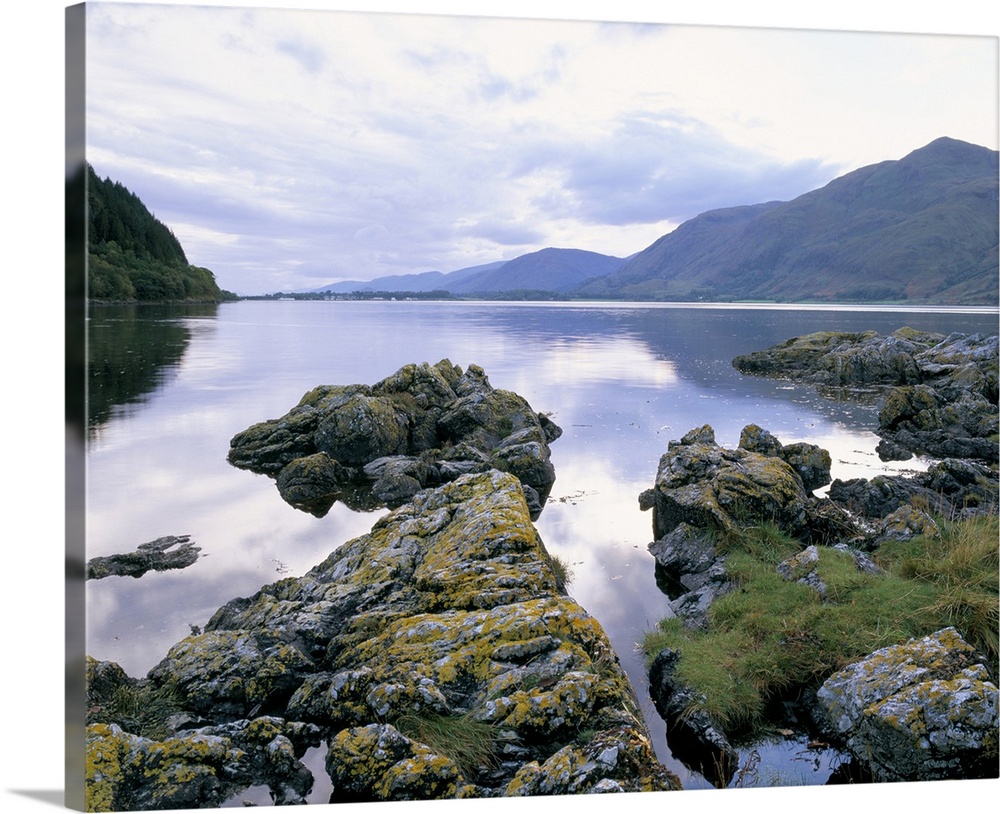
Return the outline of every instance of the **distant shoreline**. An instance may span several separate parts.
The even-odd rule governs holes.
[[[813,301],[791,302],[741,301],[663,301],[580,299],[527,299],[523,300],[464,297],[457,296],[436,298],[402,295],[379,297],[267,295],[249,295],[222,302],[257,301],[290,302],[422,302],[516,306],[581,307],[606,308],[651,308],[732,309],[777,310],[799,309],[820,311],[837,310],[849,311],[949,313],[1000,314],[1000,305],[964,304],[821,302]],[[145,304],[154,305],[177,304],[209,304],[192,302],[162,303],[103,303],[97,301],[93,304]]]

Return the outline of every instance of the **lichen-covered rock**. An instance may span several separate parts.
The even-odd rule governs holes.
[[[333,781],[334,789],[331,802],[409,801],[457,798],[471,791],[461,776],[454,761],[405,736],[390,724],[370,724],[366,726],[342,730],[331,741],[327,756],[327,770]]]
[[[648,549],[660,567],[670,576],[679,581],[684,575],[693,575],[703,573],[719,560],[719,555],[716,549],[716,536],[709,531],[700,530],[686,523],[682,523],[661,538],[649,544]]]
[[[195,735],[155,742],[126,732],[116,725],[96,724],[87,728],[86,808],[89,812],[183,808],[206,805],[220,805],[238,786],[237,780],[243,755],[228,740],[213,736]]]
[[[770,457],[780,457],[784,446],[772,433],[755,424],[749,424],[742,429],[739,442],[740,448]]]
[[[896,541],[907,540],[917,536],[929,538],[936,538],[940,536],[940,528],[934,519],[927,513],[910,505],[905,505],[883,518],[878,527],[878,541],[894,540]]]
[[[648,549],[655,559],[657,584],[671,599],[670,605],[674,615],[682,619],[685,625],[692,628],[706,628],[709,608],[714,600],[733,589],[734,584],[725,569],[724,557],[717,549],[717,535],[711,530],[697,529],[684,522],[664,536],[648,545]]]
[[[776,567],[777,573],[785,580],[798,582],[811,588],[817,592],[822,599],[826,597],[826,585],[819,576],[817,569],[819,562],[819,553],[816,545],[811,545],[780,563]]]
[[[831,676],[818,691],[817,699],[828,727],[843,740],[857,759],[868,765],[877,780],[894,781],[996,777],[998,749],[998,689],[990,679],[982,657],[951,627],[926,637],[882,649]]]
[[[775,522],[795,534],[805,529],[808,498],[802,480],[788,464],[779,458],[740,448],[731,451],[716,444],[712,428],[706,425],[685,435],[680,441],[671,441],[665,454],[661,457],[654,485],[653,525],[655,538],[660,539],[682,523],[723,532],[736,532],[739,528],[764,522]]]
[[[941,335],[903,328],[884,338],[873,331],[858,333],[822,332],[789,339],[785,343],[733,359],[733,365],[743,373],[788,378],[826,386],[880,388],[886,392],[879,418],[880,454],[887,460],[903,460],[914,452],[942,458],[973,458],[995,463],[1000,455],[997,439],[1000,410],[998,403],[998,335],[964,334]]]
[[[88,656],[86,660],[86,669],[85,680],[88,708],[100,707],[109,703],[120,687],[130,685],[133,681],[117,663],[106,661],[100,661]]]
[[[129,733],[114,724],[91,724],[87,730],[86,811],[152,810],[186,808],[220,807],[239,792],[253,785],[268,783],[276,805],[304,803],[314,781],[311,773],[299,760],[308,740],[316,743],[317,733],[275,718],[257,718],[219,726],[185,731],[164,740],[154,740]]]
[[[282,709],[307,673],[315,669],[312,661],[294,646],[282,641],[277,632],[266,628],[258,631],[239,631],[217,630],[190,636],[173,646],[164,659],[149,672],[149,678],[155,685],[171,687],[184,697],[186,709],[222,720],[244,717],[253,710],[273,711]]]
[[[818,332],[793,338],[767,349],[736,357],[732,364],[742,372],[837,386],[860,386],[876,384],[900,385],[914,383],[921,379],[915,356],[945,339],[943,335],[903,328],[886,337],[874,331],[854,332]]]
[[[624,727],[618,730],[608,730],[582,744],[567,745],[540,764],[536,761],[527,764],[520,769],[505,789],[506,796],[514,797],[540,795],[621,793],[630,790],[619,778],[624,774],[630,774],[628,767],[632,766],[639,772],[645,761],[645,755],[650,747],[646,735],[634,728]],[[664,790],[663,778],[648,776],[642,791]]]
[[[306,394],[297,406],[280,419],[257,423],[237,434],[231,439],[228,460],[233,466],[273,476],[295,459],[315,454],[317,450],[313,437],[321,414],[309,398],[311,394]]]
[[[996,403],[973,391],[942,387],[939,391],[925,384],[895,388],[888,393],[879,414],[879,434],[900,447],[940,457],[971,458],[994,462],[998,459],[996,438],[998,429],[998,412]]]
[[[322,517],[337,500],[359,510],[401,505],[422,489],[439,485],[471,472],[481,472],[491,467],[515,474],[525,487],[534,519],[542,509],[556,477],[548,447],[562,432],[547,416],[534,412],[521,395],[492,387],[484,371],[473,364],[465,372],[445,359],[435,365],[409,364],[375,385],[322,385],[308,392],[284,417],[256,424],[232,437],[228,459],[232,465],[275,477],[280,495],[295,507]]]
[[[284,500],[297,509],[321,516],[328,511],[333,502],[342,498],[355,473],[343,466],[326,452],[317,452],[312,454],[296,458],[287,463],[277,474],[275,480],[279,493]]]
[[[364,465],[363,472],[370,484],[372,495],[380,504],[388,506],[397,506],[411,498],[425,486],[437,473],[432,472],[432,465],[426,458],[400,455],[377,458]]]
[[[829,452],[816,445],[804,442],[791,443],[783,446],[781,458],[799,475],[807,492],[811,492],[824,486],[831,482],[831,472],[832,460]]]
[[[810,496],[809,491],[829,482],[830,456],[826,450],[804,442],[784,445],[768,431],[753,423],[743,428],[738,449],[726,450],[716,443],[713,429],[708,425],[694,429],[678,441],[670,441],[667,453],[661,457],[654,486],[639,496],[640,509],[652,509],[654,540],[648,547],[656,560],[658,585],[671,597],[671,610],[690,628],[705,628],[711,603],[734,588],[718,546],[719,540],[739,535],[743,529],[766,523],[775,523],[785,532],[813,545],[862,544],[866,533],[846,510],[827,499]]]
[[[294,802],[303,785],[298,761],[305,740],[330,742],[329,765],[336,800],[397,800],[499,795],[551,787],[587,791],[678,789],[680,783],[656,760],[633,690],[600,624],[559,589],[549,555],[533,526],[521,484],[513,475],[489,469],[422,492],[378,520],[368,534],[345,543],[308,573],[263,587],[255,596],[233,600],[216,613],[203,632],[180,641],[148,675],[149,684],[175,692],[190,719],[199,718],[198,736],[224,738],[251,758],[251,768],[276,798]],[[573,748],[575,767],[568,785],[512,783],[525,765],[543,766],[568,745]],[[464,759],[457,733],[471,729],[484,757],[473,766]],[[199,787],[211,806],[220,793],[206,780]],[[445,738],[424,735],[435,727],[453,733]],[[202,805],[191,788],[190,807]],[[588,743],[605,745],[592,756]],[[603,755],[598,769],[588,763]]]
[[[780,458],[790,465],[799,476],[806,491],[811,492],[830,483],[832,462],[829,452],[816,445],[800,442],[785,445],[769,432],[755,424],[749,424],[742,430],[738,448],[766,456]]]

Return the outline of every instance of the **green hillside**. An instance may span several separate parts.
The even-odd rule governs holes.
[[[740,300],[925,303],[994,306],[998,300],[998,152],[943,137],[901,159],[860,168],[790,202],[711,211],[685,223],[633,257],[617,271],[580,289],[579,295],[627,299]]]
[[[211,271],[190,264],[179,242],[170,229],[153,216],[139,198],[120,183],[99,177],[88,164],[87,192],[88,238],[88,296],[90,300],[113,302],[217,302],[235,297],[219,288]]]

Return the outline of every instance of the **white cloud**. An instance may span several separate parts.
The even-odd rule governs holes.
[[[190,260],[213,269],[224,287],[247,293],[310,286],[337,279],[452,269],[561,244],[621,256],[640,250],[676,224],[707,209],[795,197],[863,164],[899,157],[943,134],[996,148],[996,41],[978,37],[949,37],[396,14],[102,4],[90,7],[88,134],[91,163],[137,193],[162,220],[240,240],[192,240]]]

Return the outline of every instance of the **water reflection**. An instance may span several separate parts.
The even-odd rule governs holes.
[[[557,480],[537,527],[548,548],[571,565],[570,593],[604,626],[638,692],[660,758],[692,788],[707,784],[675,762],[647,692],[645,666],[634,645],[670,608],[656,584],[654,562],[646,548],[651,539],[651,518],[638,510],[638,494],[653,483],[658,461],[670,441],[705,423],[713,425],[719,443],[734,447],[745,424],[759,423],[785,443],[807,440],[831,451],[834,477],[864,477],[886,468],[875,454],[876,405],[828,399],[810,387],[744,376],[731,367],[732,357],[812,330],[875,330],[885,333],[905,325],[943,333],[996,330],[996,314],[707,308],[660,308],[447,303],[245,302],[222,304],[210,312],[188,309],[98,309],[91,315],[92,417],[99,430],[88,450],[88,557],[120,552],[165,535],[189,534],[203,556],[185,571],[149,573],[140,580],[109,579],[88,585],[87,650],[95,658],[116,660],[133,676],[143,675],[176,643],[231,598],[251,595],[264,584],[304,573],[340,544],[369,531],[378,514],[356,514],[338,504],[321,520],[285,505],[271,479],[233,468],[225,461],[231,436],[260,420],[281,416],[317,384],[375,382],[407,363],[448,359],[459,365],[480,364],[494,386],[520,392],[536,410],[549,412],[565,432],[551,447]]]
[[[87,331],[87,367],[88,431],[91,438],[109,420],[115,407],[143,402],[151,393],[167,385],[170,375],[176,375],[191,337],[191,331],[183,319],[187,317],[215,318],[218,306],[205,304],[183,306],[126,305],[111,307],[94,305],[89,308]]]

